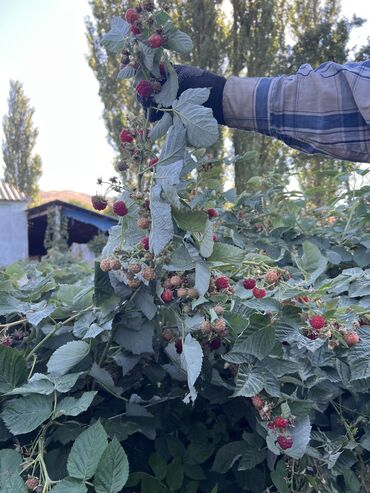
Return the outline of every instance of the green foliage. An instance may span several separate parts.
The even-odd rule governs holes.
[[[2,146],[3,158],[5,164],[4,173],[4,177],[6,182],[12,185],[32,199],[36,199],[38,192],[38,181],[42,173],[42,164],[40,156],[32,153],[35,145],[38,134],[38,129],[34,127],[33,121],[34,109],[30,105],[29,99],[25,96],[22,83],[18,81],[11,81],[8,102],[8,113],[4,116],[3,123],[3,128],[5,139]]]

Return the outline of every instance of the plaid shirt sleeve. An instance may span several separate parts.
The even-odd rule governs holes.
[[[254,131],[280,139],[290,146],[303,152],[313,154],[322,154],[336,158],[360,162],[370,162],[370,60],[357,63],[353,62],[342,65],[332,62],[326,62],[314,70],[309,64],[303,64],[295,75],[269,78],[246,78],[232,77],[227,80],[223,96],[223,108],[226,124],[231,127]]]

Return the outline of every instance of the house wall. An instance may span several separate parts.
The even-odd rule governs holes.
[[[26,211],[27,203],[25,202],[9,201],[0,201],[0,266],[6,266],[18,260],[24,259],[28,257],[28,231]]]

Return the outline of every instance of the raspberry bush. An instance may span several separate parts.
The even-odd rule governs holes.
[[[178,83],[169,52],[186,53],[191,49],[191,38],[176,29],[167,13],[154,8],[153,2],[145,2],[111,21],[111,30],[104,38],[105,46],[121,59],[118,77],[133,78],[133,88],[146,106],[155,105],[164,115],[153,127],[144,117],[128,115],[120,136],[126,161],[117,166],[120,176],[111,180],[109,187],[120,194],[112,208],[120,223],[111,229],[109,239],[93,275],[86,267],[57,258],[26,266],[14,266],[0,273],[0,386],[2,410],[0,424],[0,483],[5,492],[73,493],[166,492],[367,492],[369,488],[370,300],[370,235],[368,223],[369,187],[339,192],[337,200],[318,211],[310,209],[309,198],[288,192],[280,176],[251,179],[249,191],[238,197],[232,189],[224,193],[205,188],[207,173],[213,168],[204,149],[218,139],[217,125],[210,110],[202,106],[209,96],[209,89],[189,89],[177,99]],[[129,163],[137,167],[137,183],[130,189],[124,176]],[[99,210],[107,205],[104,193],[92,201]]]

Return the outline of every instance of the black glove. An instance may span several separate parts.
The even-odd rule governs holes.
[[[210,95],[204,106],[212,109],[215,118],[219,124],[224,125],[225,123],[222,105],[222,97],[226,79],[211,72],[196,67],[184,65],[174,65],[179,81],[179,89],[177,94],[177,98],[186,90],[192,88],[210,88]],[[149,111],[149,120],[153,122],[158,120],[162,117],[163,112],[156,110],[155,105],[150,107],[150,108],[142,102],[144,109]]]

